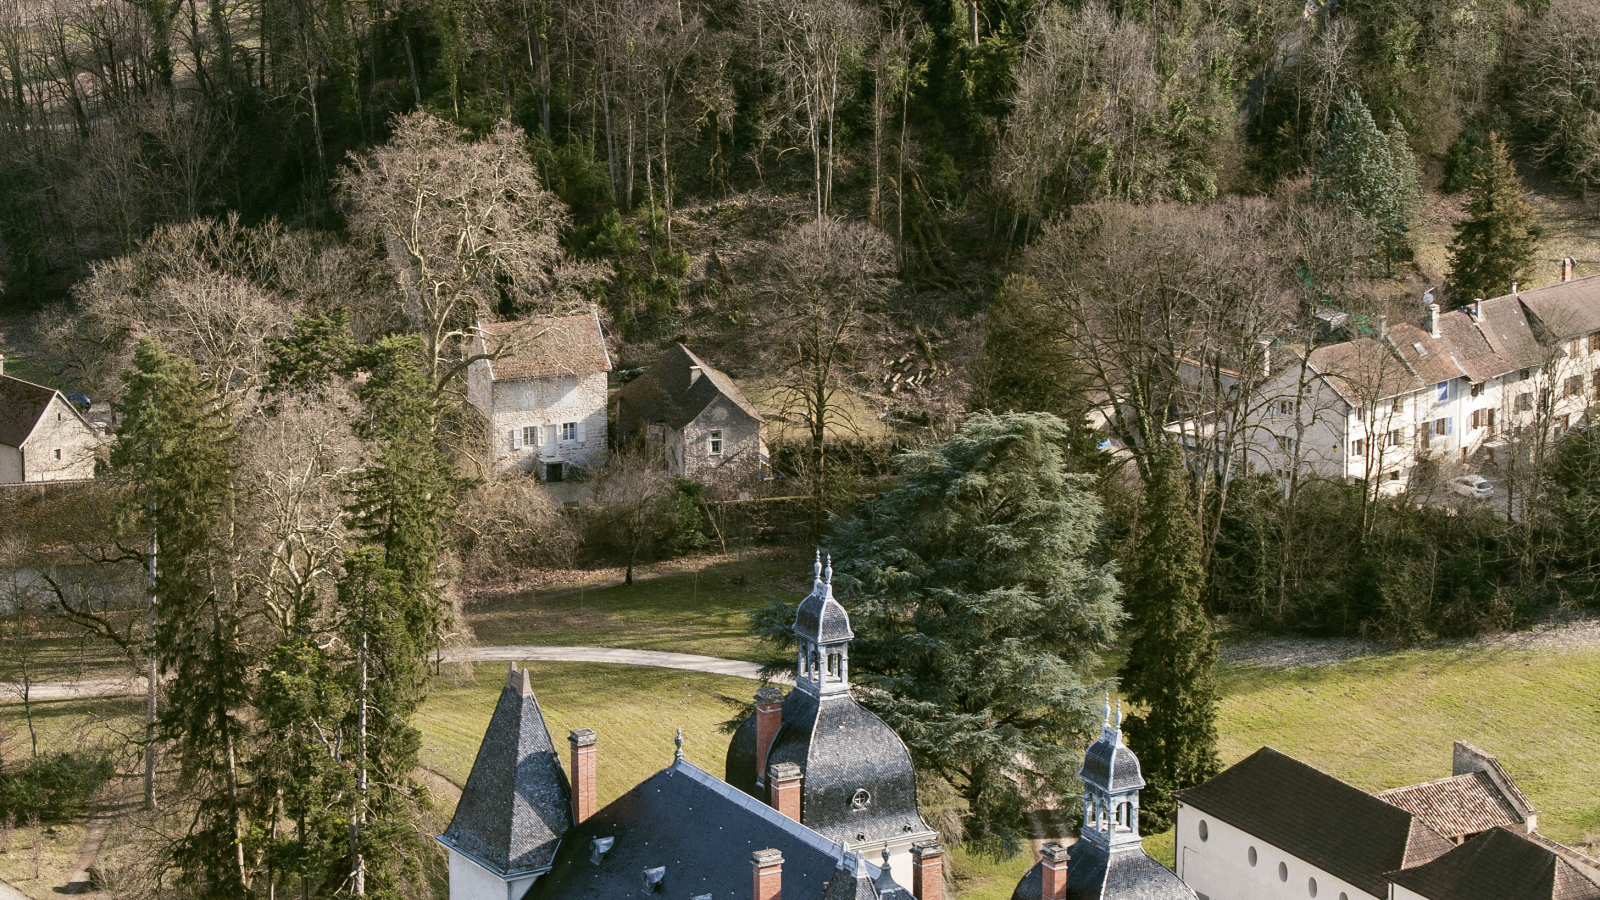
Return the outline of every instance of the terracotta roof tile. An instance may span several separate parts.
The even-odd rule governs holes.
[[[492,377],[498,381],[545,377],[564,374],[584,374],[610,371],[612,367],[597,314],[589,314],[549,318],[534,318],[521,321],[481,324],[479,330],[487,352],[503,354],[490,362]]]
[[[1497,826],[1524,825],[1525,819],[1485,772],[1473,772],[1436,781],[1384,791],[1374,795],[1379,799],[1413,813],[1440,834],[1453,840],[1486,831]]]
[[[1514,296],[1538,319],[1538,324],[1558,341],[1600,330],[1600,274],[1522,292]]]

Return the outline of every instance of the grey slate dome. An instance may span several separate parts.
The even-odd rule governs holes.
[[[832,567],[830,559],[824,581],[819,560],[816,585],[812,593],[803,599],[797,610],[793,631],[799,639],[821,645],[850,641],[854,636],[846,610],[833,597],[831,586]]]
[[[1085,783],[1109,794],[1117,794],[1141,789],[1145,786],[1138,759],[1121,739],[1120,727],[1122,716],[1119,700],[1117,714],[1117,728],[1104,730],[1100,738],[1088,747],[1079,776]],[[1111,721],[1109,701],[1105,709],[1107,722]]]

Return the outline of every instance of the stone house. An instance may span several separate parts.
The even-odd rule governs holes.
[[[0,373],[0,483],[28,483],[93,479],[95,470],[95,452],[102,442],[102,435],[60,391]]]
[[[1589,405],[1600,397],[1600,275],[1572,280],[1570,263],[1562,269],[1566,282],[1476,302],[1444,313],[1430,298],[1421,322],[1389,325],[1379,319],[1372,333],[1314,349],[1277,367],[1261,391],[1264,401],[1247,417],[1245,442],[1251,467],[1284,476],[1295,469],[1327,478],[1378,483],[1380,490],[1399,491],[1409,483],[1412,471],[1422,460],[1462,463],[1479,454],[1492,461],[1512,436],[1556,438],[1584,422]]]
[[[485,418],[489,469],[494,476],[529,472],[545,482],[561,482],[577,471],[603,466],[607,458],[607,380],[612,364],[597,313],[580,315],[478,325],[473,341],[472,354],[486,356],[471,363],[467,375],[467,399]]]
[[[598,801],[599,735],[581,727],[568,734],[569,763],[564,769],[527,674],[513,663],[449,827],[437,839],[449,853],[449,900],[607,900],[640,894],[694,900],[943,900],[943,850],[917,811],[915,779],[907,750],[894,731],[851,699],[847,671],[848,618],[819,571],[794,623],[802,648],[792,704],[773,687],[757,693],[758,710],[733,739],[728,764],[734,783],[714,776],[687,759],[680,730],[671,763],[602,807]],[[759,736],[772,742],[764,782],[753,778]]]
[[[680,343],[673,344],[644,374],[627,384],[618,394],[617,421],[619,446],[639,446],[662,459],[671,474],[707,483],[749,481],[759,476],[765,452],[761,436],[762,418],[733,380]]]

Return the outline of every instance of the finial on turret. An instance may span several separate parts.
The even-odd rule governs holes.
[[[684,743],[681,726],[677,730],[674,743],[675,745],[675,761],[680,762],[684,760],[683,745]]]
[[[1111,709],[1109,695],[1109,690],[1105,694],[1105,698],[1103,708],[1103,724],[1110,724],[1111,716]]]
[[[1121,730],[1123,722],[1123,717],[1122,700],[1120,696],[1117,702],[1116,717],[1116,726],[1119,731]]]
[[[825,572],[825,583],[831,586],[833,574],[833,569],[831,561],[831,554],[829,554],[827,560]]]
[[[816,552],[816,557],[814,565],[814,581],[819,584],[822,582],[822,562],[820,548]]]

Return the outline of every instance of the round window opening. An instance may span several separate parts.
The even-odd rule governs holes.
[[[1253,867],[1257,865],[1258,859],[1257,849],[1253,847],[1248,848],[1247,856],[1249,865]]]
[[[1288,878],[1288,872],[1286,863],[1280,862],[1278,869],[1278,875],[1281,882],[1286,882]]]
[[[871,799],[870,793],[866,789],[862,788],[855,791],[851,799],[851,807],[855,810],[864,810],[870,805]]]
[[[1314,877],[1308,879],[1308,892],[1310,897],[1315,898],[1318,893],[1318,888],[1316,880]]]
[[[1208,823],[1204,820],[1200,820],[1198,827],[1198,834],[1202,842],[1207,841],[1209,837]]]

